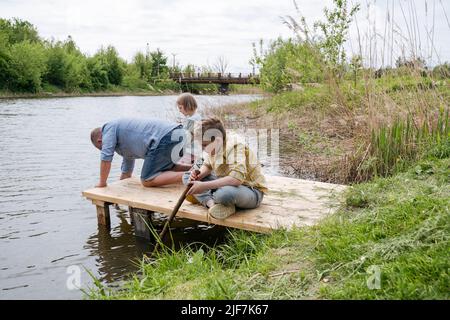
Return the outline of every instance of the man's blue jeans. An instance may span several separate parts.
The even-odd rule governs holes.
[[[208,190],[203,193],[193,195],[204,207],[208,201],[212,199],[216,204],[222,204],[227,206],[234,205],[238,208],[245,209],[251,209],[260,206],[264,195],[261,191],[256,188],[243,185],[238,186],[226,186],[212,190]],[[190,172],[186,172],[183,176],[183,184],[188,185]],[[209,181],[217,179],[216,176],[211,174],[200,181]]]

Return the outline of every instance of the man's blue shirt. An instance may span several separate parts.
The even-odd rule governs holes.
[[[144,159],[148,149],[152,149],[157,147],[162,137],[180,125],[159,119],[142,119],[122,118],[104,124],[102,128],[102,140],[101,161],[112,161],[114,152],[116,152],[123,157],[121,170],[124,174],[132,171],[134,167],[135,159]]]

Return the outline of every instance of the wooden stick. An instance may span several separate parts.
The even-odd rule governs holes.
[[[191,183],[186,186],[186,187],[179,199],[172,212],[165,224],[159,236],[159,241],[157,241],[155,246],[153,252],[154,253],[158,250],[160,242],[162,242],[164,237],[167,232],[169,228],[170,223],[172,222],[178,211],[185,199],[188,192],[192,186],[192,184]]]

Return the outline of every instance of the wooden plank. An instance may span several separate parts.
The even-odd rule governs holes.
[[[177,215],[179,217],[247,230],[261,232],[269,232],[274,229],[282,228],[289,229],[295,226],[313,225],[319,220],[335,210],[337,202],[336,195],[346,188],[345,186],[299,179],[273,176],[267,176],[269,191],[259,208],[248,210],[240,210],[232,216],[224,220],[218,220],[208,216],[205,208],[199,205],[194,205],[185,201]],[[93,188],[82,192],[83,196],[89,199],[121,204],[135,208],[140,208],[169,215],[183,189],[183,185],[174,185],[162,187],[148,188],[143,187],[138,178],[131,178],[112,183],[105,188]]]

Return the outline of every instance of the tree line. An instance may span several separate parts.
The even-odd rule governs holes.
[[[0,91],[23,92],[29,92],[33,93],[62,91],[69,92],[89,92],[113,90],[119,88],[125,90],[184,90],[201,91],[216,90],[216,85],[191,85],[192,88],[183,88],[169,77],[170,72],[184,72],[196,69],[192,64],[182,68],[178,65],[169,66],[167,57],[159,48],[153,51],[137,52],[130,63],[120,57],[114,46],[101,47],[94,55],[90,56],[80,51],[71,35],[65,41],[48,40],[40,37],[36,28],[30,22],[18,19],[0,19]]]

